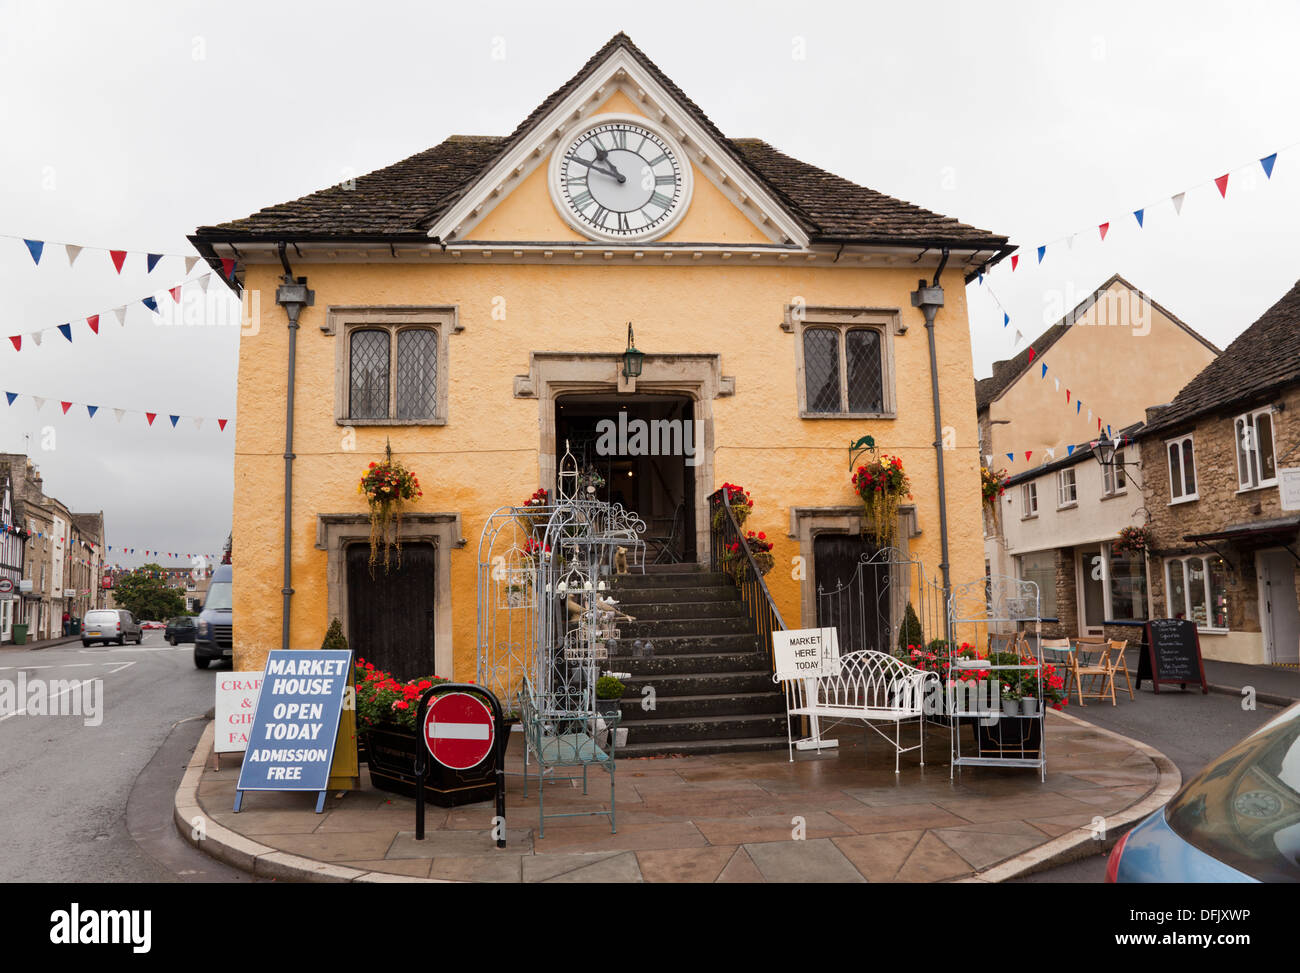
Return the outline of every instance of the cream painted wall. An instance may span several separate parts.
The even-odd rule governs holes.
[[[1123,526],[1145,523],[1142,492],[1131,482],[1126,492],[1104,498],[1101,468],[1091,457],[1070,468],[1075,472],[1077,503],[1071,507],[1058,507],[1058,473],[1054,472],[1035,478],[1038,502],[1038,517],[1024,519],[1023,484],[1008,488],[1001,505],[1007,555],[1012,557],[1029,552],[1114,540]],[[1137,460],[1136,447],[1131,447],[1126,457],[1131,463]]]
[[[991,452],[996,466],[1018,474],[1045,457],[1045,449],[1052,448],[1060,459],[1066,447],[1098,437],[1097,416],[1117,430],[1145,418],[1146,407],[1167,402],[1216,356],[1213,351],[1117,280],[1077,322],[989,407]],[[1076,413],[1074,402],[1081,397],[1084,406]],[[1023,459],[1026,449],[1034,451],[1030,462]],[[1043,362],[1049,366],[1046,378],[1040,373]],[[1016,454],[1014,462],[1006,463],[1008,452]],[[1070,404],[1066,404],[1066,388],[1071,390]],[[1087,419],[1090,408],[1095,416],[1091,422]],[[1055,378],[1062,380],[1059,392]]]

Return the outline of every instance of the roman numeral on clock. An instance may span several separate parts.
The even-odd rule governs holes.
[[[666,210],[671,206],[673,201],[671,197],[665,195],[659,192],[654,192],[650,198],[649,202],[654,203]]]
[[[594,198],[589,191],[585,190],[573,196],[572,199],[573,205],[579,210],[583,209],[589,204],[594,202]]]

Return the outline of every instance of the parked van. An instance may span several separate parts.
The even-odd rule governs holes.
[[[232,565],[222,564],[214,567],[203,608],[198,617],[194,640],[194,661],[196,668],[206,669],[211,660],[232,659]]]
[[[81,627],[81,635],[83,646],[88,647],[94,642],[101,642],[106,645],[112,641],[122,646],[128,639],[139,645],[142,640],[142,629],[129,611],[122,609],[94,609],[85,614]]]

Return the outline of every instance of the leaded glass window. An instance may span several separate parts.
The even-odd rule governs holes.
[[[885,411],[884,362],[881,331],[877,329],[809,327],[802,331],[806,410],[810,413],[833,414],[879,413]]]
[[[390,359],[390,336],[388,331],[365,329],[352,331],[350,338],[349,417],[360,419],[379,419],[388,418]]]
[[[804,363],[807,386],[808,411],[818,413],[833,413],[842,411],[840,385],[840,365],[839,331],[827,328],[809,328],[804,331]]]
[[[848,412],[854,413],[883,411],[883,389],[881,343],[880,331],[859,328],[848,331],[845,336],[847,371]]]
[[[439,421],[439,332],[432,328],[393,327],[387,328],[365,327],[352,330],[349,337],[347,418],[361,420],[406,421]]]
[[[397,384],[396,391],[397,419],[421,419],[434,417],[436,408],[437,356],[437,333],[430,329],[406,329],[397,334]]]

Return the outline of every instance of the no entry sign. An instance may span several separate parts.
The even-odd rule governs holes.
[[[455,770],[466,770],[480,764],[492,751],[495,741],[495,725],[492,712],[478,697],[462,692],[450,692],[436,698],[428,708],[424,722],[424,739],[429,752],[440,765]]]

